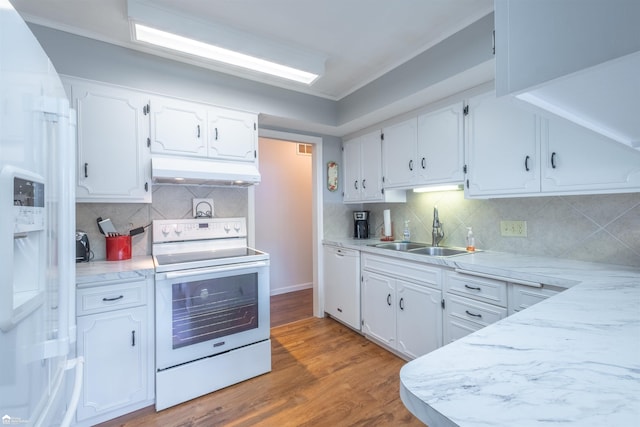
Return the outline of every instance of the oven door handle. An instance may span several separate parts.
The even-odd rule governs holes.
[[[242,270],[254,268],[266,267],[269,263],[262,261],[258,261],[256,262],[244,263],[227,266],[221,266],[190,270],[186,271],[166,272],[164,278],[170,280],[205,274],[226,272]]]

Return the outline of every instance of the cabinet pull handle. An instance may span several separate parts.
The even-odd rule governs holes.
[[[412,171],[413,171],[413,160],[410,160],[409,163],[409,170]]]
[[[344,311],[340,308],[337,308],[337,311],[341,313]]]
[[[197,138],[200,138],[200,125],[197,125]]]
[[[391,294],[388,294],[387,299],[387,303],[390,307],[391,305]]]
[[[362,182],[362,188],[365,189],[366,189],[366,179],[363,179]]]
[[[556,164],[555,160],[556,156],[556,152],[553,152],[551,155],[551,165],[554,170],[556,168]]]
[[[215,139],[217,142],[218,138],[218,129],[216,126],[215,131]]]
[[[465,288],[473,290],[481,291],[481,288],[480,287],[476,287],[470,286],[466,284],[465,283]]]
[[[87,178],[88,178],[88,163],[84,163],[84,177]]]
[[[401,298],[399,302],[399,306],[401,310],[404,310],[404,298]]]
[[[529,163],[530,156],[527,155],[525,158],[525,162],[524,163],[526,171],[527,171],[531,170],[529,168],[528,161]]]
[[[134,347],[135,347],[135,330],[132,330],[131,332],[132,342],[131,346]]]
[[[426,169],[426,159],[424,156],[421,160],[421,163],[422,169]]]
[[[482,315],[480,314],[476,314],[469,312],[471,311],[465,310],[466,314],[474,317],[482,318]]]
[[[358,180],[354,181],[354,187],[357,191],[358,189],[358,181],[356,181]]]
[[[119,300],[124,298],[124,296],[123,295],[119,295],[121,296],[110,298],[104,297],[102,300],[106,302],[110,302]]]

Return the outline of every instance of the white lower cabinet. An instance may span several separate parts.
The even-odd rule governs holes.
[[[542,285],[539,287],[535,287],[517,284],[509,284],[508,293],[508,298],[509,302],[508,307],[508,314],[511,315],[557,294],[565,289],[548,285]]]
[[[332,317],[357,330],[361,330],[360,289],[360,252],[356,250],[343,248],[324,244],[324,307],[324,311]]]
[[[444,301],[443,339],[445,344],[450,343],[501,319],[507,317],[507,282],[462,274],[452,271],[446,271],[444,281],[445,296]]]
[[[76,415],[78,425],[92,425],[111,419],[152,404],[155,396],[154,383],[154,350],[153,305],[147,303],[153,299],[153,277],[116,282],[97,282],[77,288],[77,355],[84,357],[83,382],[81,396]]]
[[[441,272],[439,268],[434,268],[418,263],[364,253],[361,258],[362,266],[362,331],[368,337],[407,358],[415,358],[434,350],[442,345]]]

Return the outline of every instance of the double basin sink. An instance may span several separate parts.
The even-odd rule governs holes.
[[[370,244],[369,246],[378,248],[405,252],[430,256],[440,256],[445,257],[470,253],[472,253],[464,248],[452,247],[431,246],[427,244],[412,242],[385,242],[383,243]]]

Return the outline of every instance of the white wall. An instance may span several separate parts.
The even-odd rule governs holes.
[[[296,154],[297,143],[264,138],[260,138],[259,143],[261,182],[255,189],[255,211],[256,247],[270,254],[271,263],[270,274],[271,294],[274,295],[312,287],[313,279],[312,200],[312,157]]]

